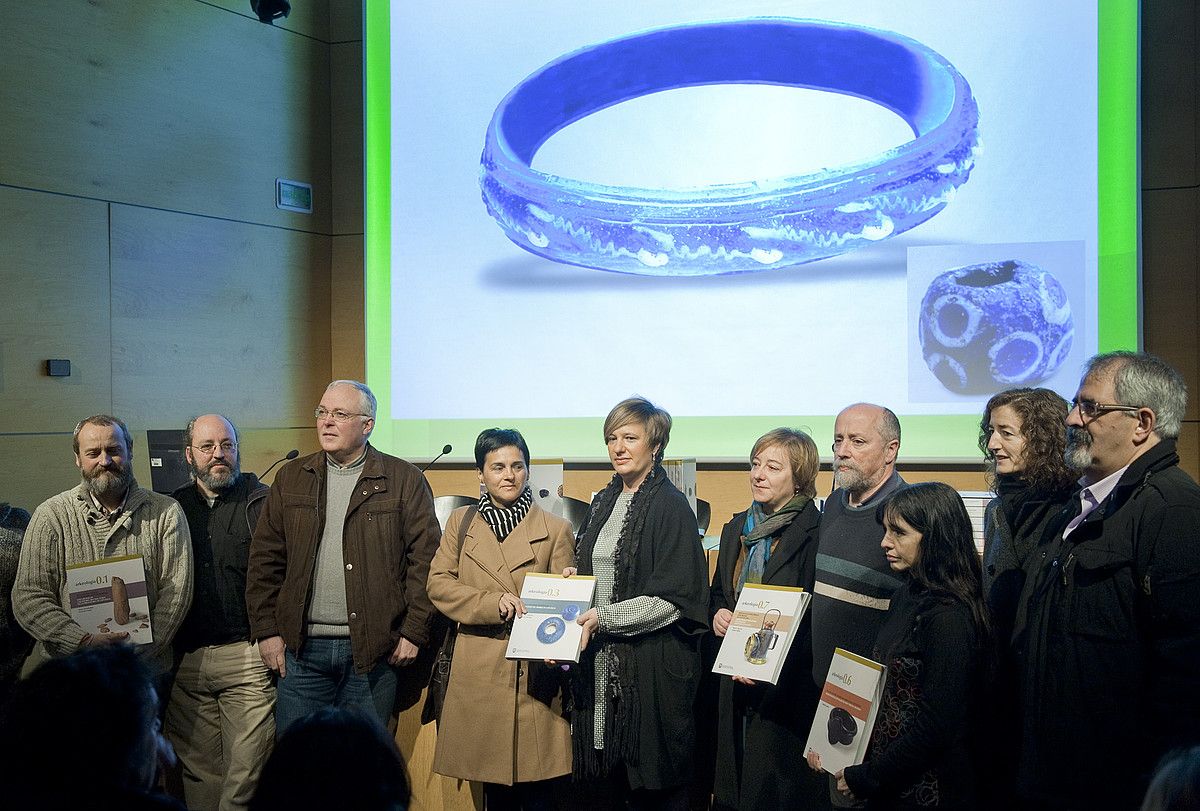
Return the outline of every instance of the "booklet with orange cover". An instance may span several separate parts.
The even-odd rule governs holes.
[[[822,768],[832,774],[848,766],[862,764],[875,721],[886,678],[886,666],[840,648],[836,648],[820,699],[806,747],[806,753],[815,752],[820,755]]]

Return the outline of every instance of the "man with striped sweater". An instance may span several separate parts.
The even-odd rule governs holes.
[[[825,503],[820,528],[812,609],[813,677],[818,686],[824,684],[836,646],[870,658],[875,639],[890,604],[890,598],[900,582],[891,571],[880,545],[885,530],[875,517],[878,504],[904,483],[894,468],[900,444],[900,422],[889,408],[861,402],[847,407],[836,417],[833,447],[835,489]],[[831,785],[831,800],[836,808],[852,804]]]

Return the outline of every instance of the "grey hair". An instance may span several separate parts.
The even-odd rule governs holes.
[[[191,446],[194,438],[194,427],[196,422],[200,417],[205,415],[197,415],[189,419],[184,431],[184,435],[185,445]],[[227,422],[233,430],[235,442],[240,442],[239,432],[235,424],[225,415],[218,413],[212,415],[219,417]]]
[[[901,436],[901,427],[897,416],[891,409],[874,403],[858,402],[846,407],[842,411],[846,411],[857,406],[865,406],[876,409],[880,412],[876,421],[875,427],[885,445],[894,440],[899,443]]]
[[[892,410],[886,407],[880,406],[881,414],[877,424],[877,428],[885,444],[889,444],[892,440],[899,442],[901,438],[901,427],[897,416]]]
[[[1085,365],[1084,379],[1111,374],[1117,404],[1148,408],[1155,414],[1155,433],[1162,439],[1173,439],[1178,437],[1187,402],[1187,390],[1186,383],[1180,373],[1160,358],[1149,353],[1123,350],[1095,355]]]
[[[332,382],[327,386],[326,391],[338,386],[348,386],[357,390],[361,396],[362,404],[360,407],[363,413],[373,418],[375,417],[377,408],[377,401],[375,396],[369,387],[365,384],[359,381],[347,379],[339,379]]]

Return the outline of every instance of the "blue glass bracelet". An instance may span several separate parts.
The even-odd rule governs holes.
[[[977,106],[966,79],[944,58],[917,41],[892,33],[849,24],[789,19],[764,18],[668,27],[613,40],[570,53],[542,67],[510,91],[497,107],[486,134],[480,172],[481,194],[489,212],[514,244],[559,263],[641,275],[697,276],[777,269],[838,255],[901,234],[939,213],[968,178],[980,148]],[[596,111],[641,96],[673,88],[731,83],[783,85],[840,93],[872,101],[897,113],[914,130],[914,139],[863,162],[806,175],[677,191],[593,184],[535,171],[531,165],[536,152],[555,132]]]

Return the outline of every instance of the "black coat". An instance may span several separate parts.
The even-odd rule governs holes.
[[[815,782],[804,763],[804,749],[820,694],[812,680],[811,614],[806,613],[801,622],[776,686],[764,683],[752,686],[735,683],[728,677],[721,677],[718,709],[716,773],[713,793],[718,802],[740,809],[806,807],[806,790]],[[820,511],[810,502],[780,534],[778,543],[771,554],[763,576],[763,584],[802,587],[811,593],[814,585]],[[723,527],[716,571],[710,590],[710,616],[723,607],[733,612],[736,602],[732,590],[734,568],[739,554],[746,513],[742,511]],[[824,780],[818,781],[820,792],[828,791]]]
[[[984,522],[983,587],[992,625],[995,669],[985,691],[987,698],[981,710],[984,733],[977,737],[981,803],[984,807],[1004,810],[1016,807],[1015,782],[1021,735],[1016,665],[1012,657],[1010,644],[1015,616],[1026,577],[1027,563],[1053,528],[1061,529],[1059,514],[1072,499],[1075,486],[1071,485],[1055,490],[1036,490],[1016,475],[997,476],[997,497],[986,506]]]
[[[1014,631],[1022,704],[1022,755],[1017,789],[1024,798],[1065,808],[1137,807],[1155,762],[1173,746],[1200,742],[1200,537],[1200,487],[1179,468],[1174,440],[1162,440],[1130,465],[1111,494],[1064,540],[1060,533],[1079,510],[1078,498],[1064,511],[1047,544],[1033,556]]]
[[[884,691],[864,764],[845,768],[845,780],[856,797],[866,800],[868,809],[911,809],[915,808],[976,809],[978,804],[972,760],[971,731],[977,717],[985,665],[984,644],[969,607],[962,602],[934,597],[910,580],[894,594],[872,656],[888,668]]]
[[[1055,491],[1037,491],[1015,476],[998,476],[997,481],[998,496],[987,505],[984,518],[983,584],[985,599],[991,614],[994,636],[1006,643],[1010,638],[1019,598],[1024,586],[1026,563],[1033,552],[1040,547],[1050,525],[1057,524],[1059,513],[1070,503],[1076,488],[1071,486]]]
[[[696,520],[685,496],[667,481],[660,466],[642,487],[651,489],[641,533],[628,544],[635,550],[628,562],[628,580],[618,598],[623,599],[644,595],[661,597],[680,609],[680,619],[665,627],[642,635],[612,639],[628,645],[633,659],[631,683],[621,683],[622,697],[633,697],[635,705],[625,717],[634,720],[634,730],[606,729],[605,755],[600,762],[624,765],[630,788],[655,790],[683,786],[691,776],[695,729],[693,709],[699,678],[700,663],[699,640],[708,627],[707,569]],[[591,669],[596,649],[607,640],[601,633],[585,650],[575,678],[575,714],[572,720],[576,776],[592,776],[590,744],[593,719]],[[598,495],[579,533],[576,557],[579,574],[592,575],[592,548],[612,511],[613,501],[604,499],[604,492]],[[613,755],[623,748],[619,740],[626,740],[632,752],[626,757]]]

